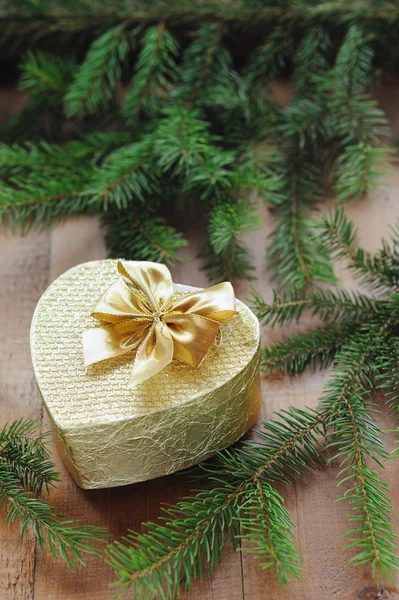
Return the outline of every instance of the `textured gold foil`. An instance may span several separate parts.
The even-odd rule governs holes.
[[[175,360],[158,374],[134,388],[130,387],[132,357],[128,354],[84,368],[81,336],[84,330],[95,325],[90,315],[96,301],[115,280],[116,260],[104,260],[82,264],[66,272],[50,286],[39,301],[32,321],[31,346],[33,365],[46,408],[51,418],[62,458],[77,483],[84,488],[112,487],[141,481],[168,474],[197,463],[238,440],[254,422],[259,412],[261,401],[259,374],[259,324],[252,311],[236,299],[237,315],[220,326],[220,332],[199,369]],[[174,284],[176,299],[197,289]]]

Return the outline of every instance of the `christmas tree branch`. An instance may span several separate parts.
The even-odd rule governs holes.
[[[121,68],[129,50],[129,42],[127,37],[125,24],[121,24],[111,28],[94,41],[76,74],[73,82],[69,88],[65,97],[65,112],[68,117],[82,117],[87,113],[95,113],[100,110],[104,111],[112,100],[121,75]]]
[[[37,498],[41,491],[55,485],[59,480],[59,475],[54,469],[54,465],[50,459],[48,447],[48,434],[38,434],[38,423],[28,420],[20,420],[4,426],[0,433],[0,505],[5,504],[7,511],[7,522],[11,523],[19,518],[21,529],[21,536],[27,535],[28,530],[32,530],[41,548],[49,548],[54,557],[64,559],[71,568],[77,562],[84,565],[83,554],[100,554],[98,544],[105,542],[105,530],[97,527],[81,525],[60,515],[56,509],[43,500]]]
[[[155,598],[157,594],[166,599],[173,599],[181,584],[188,590],[194,578],[202,578],[205,558],[210,569],[219,558],[224,544],[224,528],[235,536],[241,515],[252,496],[253,485],[264,478],[279,482],[282,477],[282,470],[294,464],[296,455],[299,463],[292,472],[298,474],[316,466],[320,458],[317,448],[308,444],[310,440],[315,441],[313,431],[319,431],[325,415],[292,409],[286,413],[281,413],[281,422],[264,423],[266,442],[256,446],[260,453],[257,457],[254,445],[248,442],[245,451],[223,451],[215,462],[203,465],[214,485],[210,491],[205,490],[192,497],[184,499],[171,509],[164,509],[161,524],[147,523],[148,534],[131,533],[124,543],[115,543],[108,548],[109,561],[118,576],[117,586],[121,596],[131,591],[135,596],[145,595],[149,598]],[[287,544],[287,530],[283,527],[275,535],[283,547]],[[284,560],[284,564],[290,564],[293,576],[298,575],[293,554]]]
[[[178,592],[180,582],[187,590],[195,577],[202,577],[206,555],[212,567],[220,556],[226,535],[244,543],[243,550],[254,552],[264,568],[274,568],[281,583],[299,575],[299,561],[293,542],[292,524],[274,484],[288,484],[323,463],[324,450],[328,452],[328,462],[339,463],[339,485],[346,488],[342,498],[350,503],[352,511],[349,518],[356,525],[345,534],[350,538],[349,547],[357,551],[351,562],[358,565],[371,564],[374,579],[387,578],[399,567],[399,557],[395,554],[397,538],[391,523],[391,505],[387,495],[388,487],[368,464],[372,460],[382,469],[387,455],[382,442],[382,433],[374,420],[375,409],[370,402],[371,395],[380,386],[393,388],[392,402],[396,403],[397,358],[395,353],[399,324],[397,292],[377,301],[366,296],[318,291],[307,297],[302,294],[285,295],[281,302],[277,297],[269,307],[258,295],[254,295],[260,319],[274,324],[299,319],[306,308],[325,319],[334,319],[332,324],[273,345],[264,351],[265,363],[270,369],[283,367],[294,373],[303,370],[306,363],[314,364],[319,356],[325,365],[333,363],[332,375],[317,408],[301,410],[291,407],[263,425],[262,431],[258,431],[259,441],[244,441],[241,446],[223,451],[201,466],[207,477],[207,488],[163,511],[162,524],[149,523],[147,534],[131,534],[124,543],[111,546],[108,552],[110,561],[115,571],[120,592],[170,599]],[[326,236],[334,237],[334,232],[327,232]],[[368,276],[375,277],[371,268]]]
[[[184,255],[180,254],[180,249],[187,246],[187,241],[172,227],[166,224],[165,219],[150,213],[143,212],[139,213],[133,206],[107,219],[108,227],[106,238],[111,257],[118,258],[122,257],[148,261],[161,262],[172,266],[177,261],[184,260]]]

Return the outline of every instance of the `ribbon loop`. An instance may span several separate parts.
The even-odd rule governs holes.
[[[166,266],[155,263],[134,261],[124,264],[118,260],[117,269],[122,278],[107,289],[97,304],[92,316],[101,322],[100,327],[88,329],[83,334],[83,349],[85,366],[89,365],[134,351],[136,352],[133,366],[132,383],[136,385],[152,377],[163,369],[175,358],[196,367],[200,365],[213,343],[222,321],[229,319],[236,314],[234,303],[234,292],[230,283],[226,282],[174,299],[172,278]]]

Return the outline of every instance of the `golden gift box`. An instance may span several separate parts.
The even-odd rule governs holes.
[[[132,373],[139,371],[138,351],[130,350],[125,338],[118,342],[121,350],[109,352],[109,328],[115,312],[111,305],[109,323],[101,323],[102,313],[93,318],[96,303],[115,285],[124,269],[131,270],[141,265],[157,265],[127,261],[100,260],[79,265],[69,270],[54,281],[39,300],[32,320],[31,335],[31,352],[34,369],[43,400],[52,423],[58,449],[73,478],[83,488],[99,488],[125,485],[169,474],[196,464],[235,442],[248,430],[257,418],[261,404],[259,372],[259,324],[251,310],[239,300],[235,300],[235,315],[220,321],[212,334],[209,350],[202,350],[200,365],[187,364],[184,350],[176,354],[145,378],[139,376],[132,384]],[[183,306],[182,299],[202,294],[199,288],[172,284],[174,306]],[[108,355],[91,361],[83,354],[88,351],[97,353],[98,335],[108,335],[103,351]],[[195,343],[202,345],[207,334],[200,332]],[[84,348],[85,337],[91,337],[92,347]],[[178,310],[174,310],[170,320],[179,321]],[[187,334],[183,331],[180,336],[183,343]],[[159,312],[153,317],[161,318]]]

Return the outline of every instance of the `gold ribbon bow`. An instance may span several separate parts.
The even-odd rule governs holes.
[[[107,290],[99,301],[92,316],[103,322],[102,326],[84,331],[83,336],[84,361],[86,366],[136,350],[133,368],[132,384],[138,384],[150,378],[163,369],[175,358],[194,366],[199,366],[213,343],[221,322],[234,316],[234,292],[230,283],[226,282],[184,296],[178,299],[173,299],[173,285],[170,272],[164,265],[150,262],[131,262],[125,265],[118,261],[117,268],[122,277]]]

